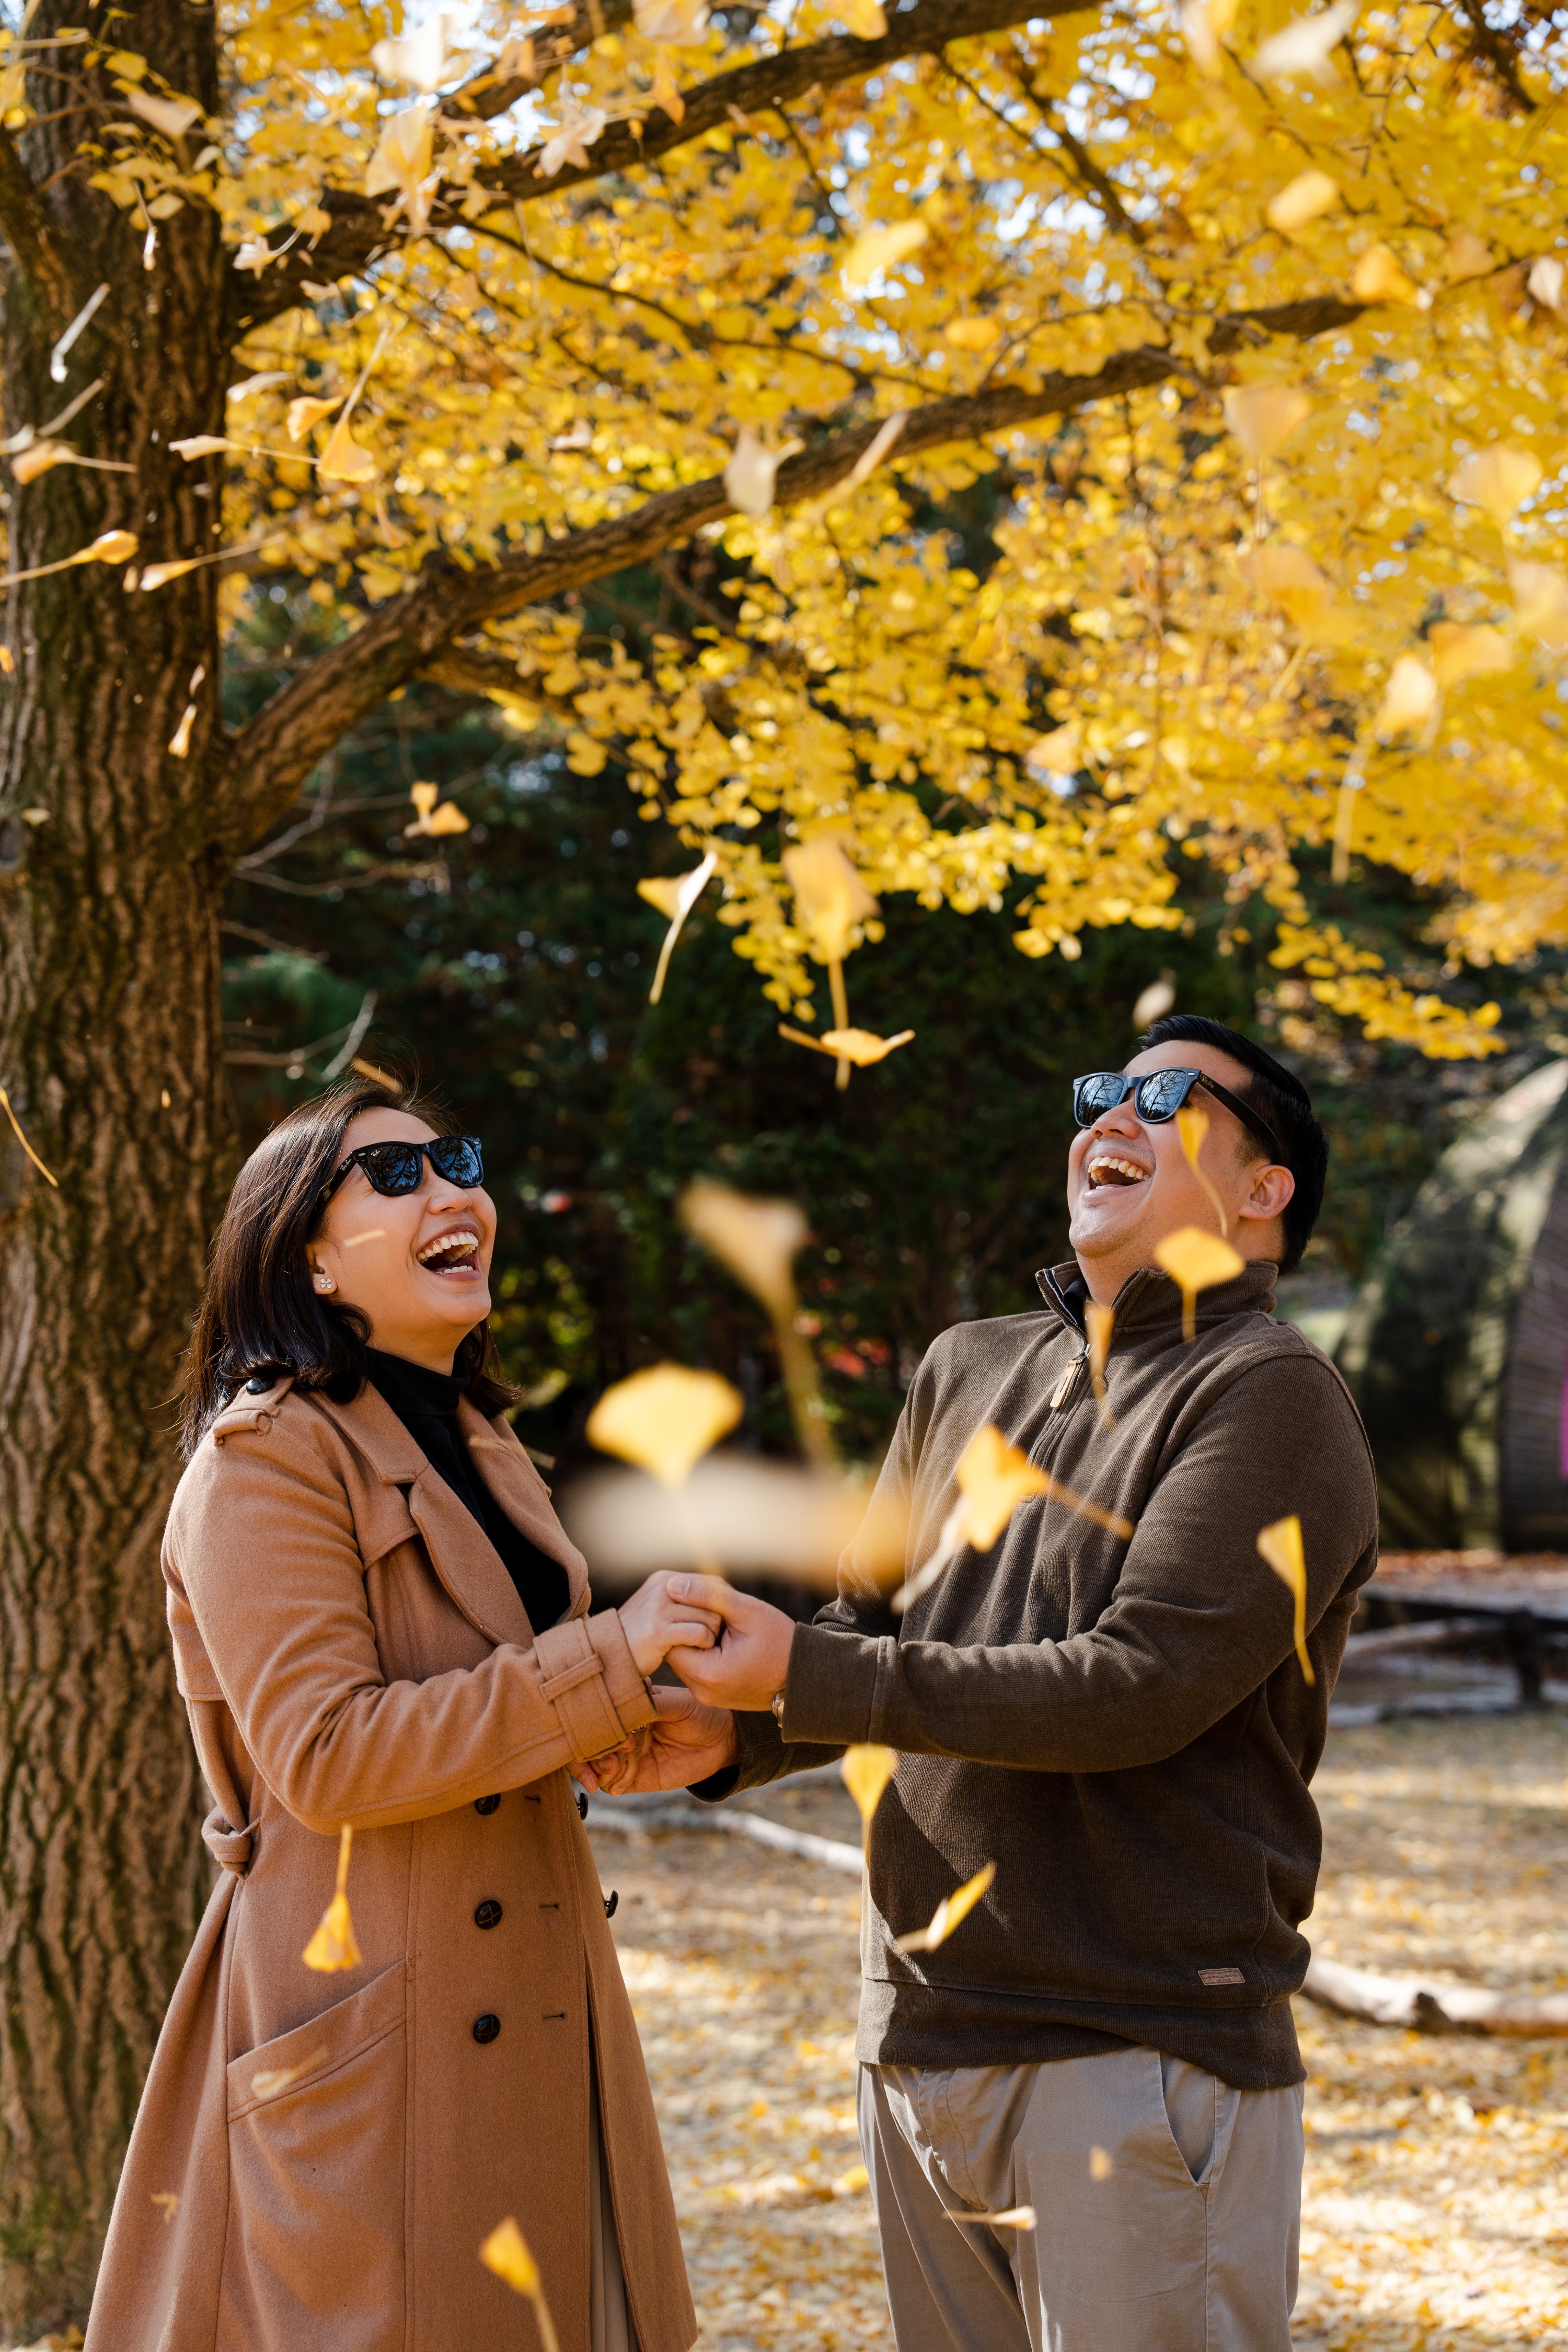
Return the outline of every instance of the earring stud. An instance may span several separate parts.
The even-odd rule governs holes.
[[[325,1273],[316,1272],[313,1277],[315,1288],[321,1293],[334,1292],[337,1286],[334,1279]]]

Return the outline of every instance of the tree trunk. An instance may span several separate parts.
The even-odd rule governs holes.
[[[216,921],[223,868],[212,850],[217,644],[214,574],[204,570],[150,595],[127,588],[124,563],[82,567],[10,591],[5,616],[12,674],[0,682],[0,1083],[58,1190],[36,1171],[6,1127],[0,1138],[0,2341],[82,2321],[126,2140],[158,2028],[202,1904],[201,1790],[164,1629],[158,1545],[177,1464],[171,1403],[228,1148],[217,994]],[[113,528],[137,533],[143,562],[216,546],[217,478],[169,456],[171,436],[221,429],[226,368],[216,325],[223,261],[215,215],[191,206],[163,226],[148,268],[142,229],[71,174],[42,194],[0,187],[0,215],[15,260],[5,290],[5,429],[41,425],[100,375],[105,383],[62,435],[79,451],[132,464],[129,474],[58,467],[8,496],[11,569],[57,562]],[[115,38],[211,109],[216,100],[211,13],[175,1],[117,19]],[[80,113],[26,133],[17,144],[34,189],[62,169],[89,126]],[[101,278],[111,290],[53,382],[49,349]],[[198,705],[186,758],[168,751],[189,698]],[[44,0],[30,30],[46,36],[67,13]],[[58,102],[57,83],[32,93],[41,113]]]

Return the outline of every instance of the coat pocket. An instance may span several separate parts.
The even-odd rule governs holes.
[[[394,2352],[405,2336],[405,1964],[401,1961],[316,2019],[232,2061],[226,2069],[230,2207],[224,2263],[219,2344],[281,2346],[300,2352]]]

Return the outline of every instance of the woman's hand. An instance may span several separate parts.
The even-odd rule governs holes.
[[[715,1607],[687,1601],[688,1586],[711,1586],[721,1594],[730,1591],[721,1580],[681,1577],[660,1571],[653,1575],[618,1612],[621,1625],[639,1673],[646,1676],[664,1661],[670,1649],[678,1646],[694,1653],[712,1647],[723,1621]]]
[[[616,1795],[689,1787],[732,1764],[739,1750],[736,1727],[730,1710],[707,1707],[686,1690],[658,1686],[654,1693],[658,1718],[636,1735],[634,1742],[573,1768],[575,1778],[585,1790]]]

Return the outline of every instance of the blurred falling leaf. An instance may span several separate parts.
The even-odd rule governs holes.
[[[204,559],[193,558],[180,560],[147,566],[140,573],[138,583],[139,590],[143,593],[150,593],[199,567]]]
[[[1092,1392],[1100,1408],[1101,1425],[1108,1428],[1114,1425],[1114,1418],[1109,1408],[1105,1369],[1111,1343],[1115,1318],[1113,1309],[1089,1298],[1085,1305],[1085,1325],[1089,1346],[1089,1360]]]
[[[716,866],[717,854],[710,851],[694,869],[683,876],[672,877],[647,877],[637,881],[637,894],[665,916],[669,927],[660,952],[648,1003],[659,1003],[672,951],[685,921]]]
[[[174,733],[167,747],[169,753],[174,757],[183,760],[188,756],[191,733],[197,712],[197,705],[193,701],[188,703]]]
[[[12,1107],[8,1094],[4,1087],[0,1087],[0,1104],[17,1140],[27,1158],[54,1189],[58,1189],[58,1181],[36,1152],[27,1139]]]
[[[1368,247],[1358,258],[1352,278],[1352,289],[1357,299],[1369,305],[1399,304],[1424,309],[1430,306],[1431,297],[1410,278],[1390,247],[1380,243]]]
[[[121,103],[172,141],[181,139],[201,117],[203,110],[196,101],[182,99],[166,99],[132,86],[121,93]]]
[[[363,1956],[356,1941],[346,1894],[346,1886],[353,1837],[352,1826],[344,1824],[341,1832],[335,1892],[327,1910],[301,1956],[306,1966],[318,1973],[351,1970],[363,1966]]]
[[[1235,0],[1183,0],[1178,14],[1179,27],[1195,68],[1207,79],[1217,79],[1224,71],[1224,55],[1220,38],[1233,25],[1237,10]]]
[[[1037,739],[1026,754],[1026,765],[1045,773],[1067,777],[1076,774],[1082,762],[1078,723],[1069,719],[1050,732]]]
[[[668,47],[660,46],[656,51],[654,77],[650,93],[652,103],[662,110],[673,123],[679,124],[684,119],[685,106],[679,93],[672,60]]]
[[[1288,542],[1270,541],[1239,558],[1238,569],[1253,586],[1277,604],[1308,639],[1321,639],[1341,634],[1342,617],[1335,611],[1332,585],[1306,551]]]
[[[69,462],[75,454],[68,444],[45,440],[37,440],[15,455],[10,461],[13,475],[20,483],[26,484],[62,463]]]
[[[689,1185],[678,1204],[681,1221],[762,1302],[772,1317],[792,1317],[797,1301],[792,1262],[809,1234],[804,1212],[793,1202],[753,1198],[708,1180]]]
[[[433,107],[425,100],[391,117],[384,123],[366,173],[365,192],[372,196],[395,191],[398,199],[391,213],[403,212],[414,235],[423,235],[428,226],[430,201],[433,189]]]
[[[1307,1589],[1302,1531],[1299,1516],[1291,1515],[1262,1528],[1256,1538],[1258,1550],[1291,1593],[1294,1603],[1294,1641],[1304,1681],[1310,1685],[1315,1684],[1315,1675],[1307,1647],[1306,1632]]]
[[[784,850],[782,860],[784,874],[795,897],[798,919],[810,935],[815,950],[826,962],[840,962],[847,952],[852,928],[878,914],[879,902],[862,880],[840,842],[830,835],[823,835]]]
[[[237,446],[222,436],[199,435],[172,441],[169,445],[172,451],[186,462],[193,462],[199,457],[228,450]]]
[[[114,530],[101,534],[92,542],[70,555],[44,565],[33,567],[0,577],[0,587],[54,574],[67,569],[90,563],[124,563],[135,555],[139,542],[136,534],[123,530]]]
[[[329,2055],[325,2043],[308,2053],[304,2059],[290,2066],[260,2070],[250,2078],[249,2088],[252,2095],[267,2102],[277,2097],[323,2063]]]
[[[710,9],[706,0],[634,0],[634,17],[637,32],[651,41],[676,46],[690,46],[704,39],[710,22]]]
[[[779,1034],[789,1041],[832,1056],[846,1059],[858,1067],[869,1066],[884,1059],[892,1050],[912,1040],[916,1034],[911,1028],[886,1038],[857,1028],[828,1030],[820,1040],[784,1024],[779,1024]]]
[[[1462,231],[1450,240],[1445,253],[1445,273],[1449,284],[1460,283],[1489,274],[1494,267],[1493,255],[1485,241],[1471,232]]]
[[[411,788],[410,796],[418,813],[416,819],[404,827],[404,838],[422,835],[437,837],[458,835],[469,830],[470,821],[457,804],[449,801],[437,806],[440,786],[427,782],[416,782]]]
[[[1334,5],[1315,15],[1294,17],[1280,31],[1260,45],[1251,59],[1251,71],[1261,79],[1273,79],[1304,76],[1321,82],[1334,78],[1330,55],[1355,22],[1361,0],[1334,0]]]
[[[1131,1024],[1135,1030],[1144,1029],[1165,1016],[1174,1005],[1176,993],[1172,971],[1163,970],[1156,979],[1146,985],[1138,997],[1132,1009]]]
[[[1312,411],[1311,398],[1299,389],[1279,384],[1257,384],[1226,390],[1222,400],[1227,425],[1255,465],[1270,458]]]
[[[1220,1197],[1200,1164],[1200,1153],[1211,1124],[1208,1113],[1202,1107],[1189,1099],[1175,1113],[1175,1122],[1184,1153],[1188,1164],[1215,1212],[1222,1236],[1228,1234],[1228,1221]]]
[[[1449,623],[1437,623],[1429,631],[1427,639],[1437,685],[1445,690],[1471,677],[1505,672],[1514,666],[1518,652],[1500,631],[1485,625],[1466,626]]]
[[[925,244],[930,233],[925,221],[912,218],[885,228],[864,232],[855,239],[840,270],[841,283],[851,290],[864,287],[879,273],[892,267]]]
[[[1568,648],[1568,574],[1552,565],[1515,560],[1509,562],[1508,572],[1519,627],[1557,654]]]
[[[773,502],[776,473],[781,463],[805,446],[797,438],[787,441],[776,449],[767,448],[749,425],[742,428],[733,452],[723,470],[723,483],[731,504],[740,511],[759,520],[768,513]]]
[[[949,320],[943,331],[945,341],[953,348],[969,352],[981,352],[990,349],[999,338],[1001,331],[999,322],[990,315],[958,316]]]
[[[552,178],[566,164],[584,170],[589,168],[588,149],[600,138],[610,118],[603,109],[582,110],[574,102],[563,109],[562,117],[540,149],[534,174],[535,178]]]
[[[479,2252],[481,2262],[515,2291],[532,2301],[543,2352],[559,2352],[558,2339],[544,2294],[538,2266],[515,2220],[509,2215],[483,2242]]]
[[[1536,489],[1543,477],[1543,468],[1532,453],[1511,445],[1499,444],[1464,458],[1448,480],[1449,492],[1456,499],[1480,507],[1501,527],[1508,522],[1519,506]]]
[[[1415,656],[1404,654],[1394,664],[1374,723],[1375,732],[1384,739],[1425,724],[1437,705],[1439,689],[1430,671]]]
[[[954,1473],[961,1497],[944,1521],[934,1553],[892,1597],[890,1606],[899,1614],[936,1580],[965,1545],[983,1555],[991,1549],[1019,1503],[1032,1496],[1045,1496],[1127,1540],[1134,1531],[1131,1522],[1091,1503],[1035,1465],[1024,1452],[1010,1444],[996,1426],[984,1423],[961,1457]]]
[[[841,1761],[841,1777],[858,1806],[862,1820],[863,1834],[867,1833],[879,1803],[897,1768],[897,1752],[889,1748],[874,1744],[855,1744],[847,1748]]]
[[[165,2224],[172,2223],[176,2217],[181,2200],[177,2192],[164,2190],[151,2193],[151,2201],[162,2210]]]
[[[1091,2146],[1089,2156],[1089,2171],[1091,2179],[1099,2183],[1112,2178],[1114,2171],[1114,2163],[1109,2152],[1100,2145]]]
[[[380,470],[370,452],[353,439],[346,413],[338,422],[317,465],[318,476],[324,483],[336,480],[356,485],[374,479]]]
[[[931,1951],[939,1948],[980,1901],[994,1881],[997,1871],[994,1863],[988,1863],[952,1895],[942,1899],[928,1927],[896,1939],[895,1948],[902,1952]]]
[[[592,1444],[643,1468],[669,1487],[681,1486],[699,1459],[739,1422],[744,1410],[742,1395],[721,1376],[666,1362],[639,1371],[605,1391],[589,1416],[585,1432]]]
[[[1245,1261],[1226,1241],[1194,1227],[1183,1227],[1157,1243],[1153,1254],[1156,1263],[1181,1288],[1184,1305],[1184,1338],[1190,1342],[1195,1336],[1195,1298],[1201,1290],[1232,1279],[1244,1269]]]
[[[994,2228],[1009,2227],[1030,2232],[1037,2227],[1037,2209],[1031,2205],[1020,2205],[1003,2211],[955,2214],[952,2217],[963,2226],[987,2226]]]
[[[1290,235],[1321,215],[1339,202],[1341,192],[1338,182],[1321,170],[1310,169],[1299,174],[1281,188],[1268,203],[1265,216],[1269,226],[1283,234]]]
[[[1565,274],[1563,262],[1552,257],[1542,257],[1535,261],[1527,278],[1527,291],[1536,302],[1560,316],[1563,315],[1563,302]]]
[[[887,18],[879,0],[840,0],[837,10],[851,37],[868,40],[880,39],[887,32]]]
[[[300,396],[289,402],[286,415],[286,425],[289,440],[297,444],[303,440],[315,425],[332,414],[342,403],[345,394],[341,393],[331,397]]]
[[[453,19],[444,10],[425,20],[416,31],[403,37],[378,40],[371,49],[371,63],[383,80],[402,82],[429,96],[455,68],[458,60],[447,61],[447,40]]]

